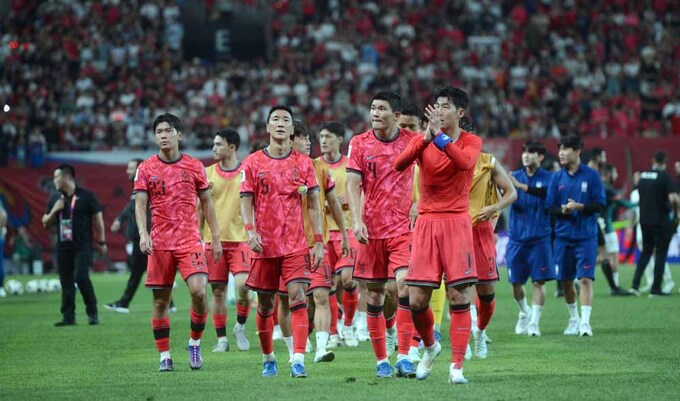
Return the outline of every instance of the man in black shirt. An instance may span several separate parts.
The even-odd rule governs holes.
[[[43,227],[47,227],[56,223],[58,228],[57,243],[57,261],[62,290],[62,300],[61,311],[63,319],[55,324],[56,327],[75,325],[75,282],[83,297],[90,326],[99,324],[95,292],[89,276],[89,271],[93,261],[92,231],[93,221],[96,228],[99,248],[102,254],[106,253],[106,246],[102,208],[96,196],[91,192],[75,184],[75,171],[72,165],[62,164],[55,169],[53,182],[58,192],[49,199],[46,211],[42,218]]]
[[[631,292],[640,295],[639,289],[640,281],[645,268],[655,250],[654,282],[649,296],[669,295],[662,291],[661,286],[668,249],[674,230],[675,223],[680,202],[670,175],[665,172],[667,160],[666,153],[658,151],[654,156],[652,169],[641,173],[640,180],[638,184],[640,213],[640,222],[642,231],[643,247],[641,256],[637,264]]]

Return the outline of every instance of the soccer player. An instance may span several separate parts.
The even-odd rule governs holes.
[[[347,176],[346,167],[348,158],[341,153],[341,145],[343,141],[346,129],[342,122],[332,121],[323,124],[320,129],[319,138],[322,155],[317,160],[326,164],[331,175],[336,184],[334,191],[342,210],[343,218],[343,225],[347,232],[350,250],[345,257],[342,253],[342,242],[343,234],[333,218],[326,219],[330,232],[329,240],[327,247],[329,262],[335,274],[339,276],[342,286],[342,301],[344,316],[344,324],[341,330],[344,344],[349,347],[358,347],[358,342],[354,335],[353,324],[359,301],[359,285],[352,277],[357,248],[357,242],[351,229],[351,217],[347,200]]]
[[[314,306],[312,310],[314,328],[316,332],[316,352],[313,362],[331,362],[334,358],[334,353],[327,350],[332,314],[330,303],[330,294],[333,282],[333,271],[327,256],[325,257],[321,267],[311,272],[311,283],[307,291],[308,299]],[[335,224],[341,228],[339,256],[344,257],[349,256],[349,239],[344,226],[342,211],[334,192],[336,184],[333,180],[325,163],[317,159],[313,161],[316,177],[322,188],[319,192],[319,200],[321,205],[328,204],[329,210]],[[294,130],[291,140],[292,149],[308,156],[311,152],[311,139],[307,125],[299,121],[294,121]],[[290,314],[287,295],[284,288],[279,289],[281,297],[280,320],[285,339],[289,338],[290,332],[287,326],[289,321],[288,316]],[[311,251],[315,244],[313,230],[308,214],[304,212],[303,217],[308,245]],[[321,207],[324,243],[328,244],[329,232],[325,207]],[[290,353],[292,350],[292,338],[286,341]],[[303,200],[303,211],[307,206],[306,196]]]
[[[410,251],[409,211],[412,199],[413,167],[400,171],[394,171],[394,160],[402,153],[416,133],[398,128],[397,123],[400,114],[401,102],[399,95],[393,92],[379,92],[372,99],[370,113],[372,129],[353,137],[349,147],[347,169],[347,190],[354,234],[359,244],[354,272],[354,279],[364,281],[367,287],[367,321],[370,336],[377,362],[376,373],[378,377],[391,377],[393,371],[388,359],[386,340],[387,325],[384,316],[386,284],[389,280],[396,279],[399,299],[396,320],[398,331],[398,360],[395,366],[398,377],[415,377],[415,368],[408,358],[413,331],[407,288],[404,281],[409,263]],[[366,199],[362,204],[362,189]]]
[[[425,350],[417,369],[416,377],[422,380],[429,376],[434,360],[441,351],[441,346],[434,336],[434,317],[429,304],[433,289],[439,287],[444,275],[449,299],[451,320],[450,333],[452,356],[449,371],[449,382],[453,384],[467,384],[463,374],[464,355],[469,341],[471,325],[469,293],[469,286],[477,281],[477,274],[474,263],[472,223],[469,212],[470,192],[475,164],[481,149],[482,141],[476,136],[460,129],[459,120],[464,116],[469,98],[464,90],[450,86],[438,88],[435,94],[436,104],[425,109],[429,124],[423,135],[413,137],[407,148],[395,161],[395,170],[408,171],[415,160],[421,171],[419,213],[413,237],[412,262],[405,281],[409,286],[409,296],[414,325],[424,344]]]
[[[606,200],[606,205],[603,219],[604,223],[603,232],[605,248],[607,254],[602,262],[602,269],[606,279],[610,287],[610,294],[616,296],[627,296],[632,295],[630,292],[619,287],[619,242],[618,237],[613,228],[613,217],[619,207],[630,208],[635,206],[621,197],[620,193],[613,186],[618,177],[618,173],[615,167],[610,164],[606,164],[602,167],[601,176],[603,182]]]
[[[258,305],[257,326],[264,361],[262,375],[266,377],[277,376],[278,366],[273,347],[273,322],[274,300],[281,279],[286,286],[292,318],[294,356],[290,370],[291,376],[297,378],[308,377],[304,365],[304,356],[308,335],[308,318],[306,298],[306,290],[310,283],[310,269],[315,270],[320,266],[323,258],[323,239],[319,198],[319,187],[312,161],[309,157],[291,149],[290,140],[294,128],[292,110],[286,106],[278,105],[271,108],[268,115],[266,129],[270,137],[270,143],[265,149],[253,153],[244,161],[241,188],[241,208],[251,254],[251,267],[246,286],[258,293]],[[307,207],[314,234],[314,246],[310,254],[304,229],[302,202],[303,196],[307,196]]]
[[[524,144],[521,159],[523,168],[512,173],[510,178],[518,193],[518,197],[510,209],[509,230],[509,240],[506,252],[509,281],[512,285],[514,298],[520,310],[514,333],[519,335],[540,336],[540,321],[546,297],[544,282],[556,279],[552,253],[550,216],[545,213],[545,201],[552,174],[541,167],[546,150],[542,143],[530,140]],[[526,299],[524,285],[530,276],[533,283],[532,305],[530,310]]]
[[[173,365],[169,346],[170,320],[168,315],[175,275],[178,270],[186,283],[191,296],[191,330],[188,345],[190,369],[200,369],[203,365],[200,348],[200,343],[208,313],[207,301],[205,296],[208,272],[196,213],[197,195],[201,202],[203,214],[207,220],[212,234],[211,248],[216,263],[223,256],[219,230],[204,166],[200,161],[180,152],[179,143],[183,138],[183,122],[174,114],[166,113],[157,117],[152,124],[159,150],[158,154],[140,163],[134,183],[136,220],[140,235],[140,250],[149,256],[146,286],[153,289],[152,326],[157,348],[160,354],[160,371],[173,371]],[[152,215],[151,234],[147,231],[147,205],[150,201]]]
[[[212,254],[207,255],[208,270],[209,274],[208,280],[212,287],[212,315],[218,341],[212,352],[225,352],[230,349],[226,334],[227,316],[226,302],[229,273],[233,274],[237,293],[237,318],[233,330],[238,349],[242,351],[249,350],[250,345],[245,332],[245,325],[249,314],[250,304],[248,290],[245,286],[250,264],[249,249],[246,243],[246,235],[240,212],[240,196],[241,164],[236,156],[240,143],[240,135],[233,129],[229,128],[222,131],[217,132],[213,140],[213,157],[217,162],[206,168],[206,175],[211,188],[211,196],[217,215],[223,253],[217,264],[212,263]],[[199,207],[199,220],[203,239],[207,244],[211,244],[211,236]]]
[[[563,282],[564,296],[570,316],[569,323],[563,334],[568,335],[593,336],[590,321],[593,292],[592,283],[594,279],[597,259],[597,214],[604,212],[605,200],[604,189],[599,175],[596,171],[580,162],[580,153],[583,146],[580,137],[573,134],[560,138],[558,155],[562,169],[555,174],[549,186],[546,203],[549,212],[557,217],[553,250],[557,272],[557,278]],[[574,278],[580,280],[581,319],[578,314]]]
[[[496,254],[494,230],[500,211],[509,206],[517,199],[517,193],[506,171],[493,155],[486,153],[480,153],[477,159],[470,191],[470,213],[472,220],[475,261],[478,281],[475,286],[477,295],[476,306],[478,317],[476,323],[473,321],[472,333],[475,346],[475,356],[484,359],[488,356],[486,333],[486,329],[492,318],[495,308],[495,289],[494,282],[499,279],[496,261]],[[499,200],[499,191],[502,195]]]
[[[640,221],[643,242],[642,253],[637,264],[631,290],[636,295],[640,295],[639,288],[641,277],[652,255],[655,254],[654,278],[649,297],[670,295],[661,288],[664,272],[664,263],[666,259],[670,242],[677,226],[678,211],[680,210],[680,200],[674,187],[670,175],[666,173],[667,155],[661,151],[657,151],[654,155],[652,168],[641,173],[638,188],[640,200]]]

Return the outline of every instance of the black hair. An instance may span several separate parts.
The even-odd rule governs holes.
[[[390,91],[380,91],[373,97],[372,101],[379,100],[386,101],[390,106],[393,112],[401,112],[402,106],[402,101],[400,96],[396,92]]]
[[[257,140],[250,144],[249,153],[251,154],[263,149],[267,147],[268,143],[264,141],[260,140]]]
[[[611,164],[608,163],[603,166],[601,171],[603,175],[606,174],[607,174],[611,175],[613,172],[615,168],[615,166]]]
[[[590,154],[592,159],[593,159],[602,155],[605,151],[603,148],[599,147],[595,147],[591,149]]]
[[[448,99],[452,103],[459,109],[467,109],[468,105],[468,96],[465,90],[458,87],[454,87],[450,85],[440,87],[435,90],[435,99],[442,97]]]
[[[240,135],[235,129],[229,128],[224,129],[224,130],[216,132],[215,136],[219,136],[227,142],[227,144],[236,146],[235,147],[238,151],[240,144]]]
[[[294,126],[293,132],[290,137],[291,141],[294,137],[308,137],[311,139],[310,129],[306,123],[300,120],[294,120],[293,123],[293,128]]]
[[[472,122],[467,116],[464,116],[459,119],[459,127],[463,130],[467,132],[475,132],[475,128],[473,123]]]
[[[525,151],[531,153],[537,153],[540,155],[545,155],[546,151],[545,146],[540,142],[532,140],[528,140],[523,146],[523,151]]]
[[[268,124],[272,114],[276,111],[279,110],[283,110],[289,113],[289,114],[292,120],[294,118],[293,113],[291,108],[285,105],[276,105],[272,107],[271,107],[268,114],[266,123]]]
[[[156,127],[163,122],[167,122],[170,126],[179,132],[183,132],[183,126],[182,122],[180,118],[170,113],[165,113],[160,115],[154,120],[153,125],[153,130],[155,134]]]
[[[569,135],[562,137],[559,142],[558,147],[561,148],[570,148],[574,150],[579,150],[583,148],[583,143],[580,137],[574,134],[569,134]]]
[[[344,138],[346,127],[344,124],[338,121],[332,121],[324,123],[320,126],[319,132],[325,129],[326,130],[330,133],[331,133],[339,137]]]
[[[667,155],[665,152],[661,151],[656,151],[654,154],[653,158],[655,163],[660,164],[665,164],[667,161]]]
[[[64,163],[59,165],[55,168],[55,171],[58,170],[74,179],[75,179],[75,169],[73,165]]]
[[[410,116],[414,116],[423,121],[424,117],[422,110],[413,102],[405,102],[402,107],[401,110],[401,114],[404,115]]]
[[[129,161],[134,162],[135,162],[138,167],[144,160],[140,158],[134,158]]]

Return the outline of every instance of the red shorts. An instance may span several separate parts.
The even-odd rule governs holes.
[[[209,242],[206,245],[206,259],[208,267],[209,279],[209,283],[219,283],[228,284],[230,271],[234,276],[238,274],[248,274],[250,267],[250,250],[246,243],[233,243],[223,242],[223,255],[219,262],[215,264]]]
[[[315,270],[310,270],[310,279],[311,281],[307,290],[307,295],[312,294],[314,290],[320,288],[329,290],[332,288],[333,278],[333,274],[329,262],[327,250],[324,247],[324,257],[321,265]],[[283,296],[287,296],[288,292],[286,283],[281,279],[279,282],[279,286],[278,293]],[[311,257],[311,252],[312,248],[310,248],[310,259]]]
[[[473,244],[473,238],[470,215],[466,214],[433,217],[429,215],[420,216],[416,221],[413,240],[412,257],[412,265],[409,269],[405,282],[409,285],[439,288],[443,276],[448,287],[477,282]]]
[[[394,278],[397,270],[408,268],[410,263],[410,250],[411,232],[400,236],[390,238],[369,240],[367,245],[359,243],[353,276],[355,279],[366,282],[383,283]]]
[[[492,222],[483,222],[473,227],[474,252],[478,279],[479,283],[494,281],[498,281],[499,278],[496,261],[497,254],[496,254],[494,230]]]
[[[354,267],[357,251],[358,244],[352,231],[348,229],[348,234],[350,245],[350,253],[344,257],[342,255],[342,240],[333,241],[329,241],[326,245],[330,265],[334,274],[336,274],[345,269]]]
[[[251,258],[250,269],[249,275],[245,285],[250,289],[257,292],[274,294],[278,291],[280,280],[286,286],[291,283],[298,282],[309,284],[311,280],[310,265],[310,257],[307,248],[289,255],[270,258]]]
[[[172,288],[178,270],[184,281],[190,277],[197,274],[208,275],[208,268],[202,245],[197,245],[196,247],[178,250],[155,250],[148,257],[147,276],[145,286],[151,288]]]

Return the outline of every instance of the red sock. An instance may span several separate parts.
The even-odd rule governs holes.
[[[329,333],[331,335],[338,335],[338,329],[337,325],[338,319],[339,307],[337,299],[334,292],[332,292],[329,297],[329,301],[331,316],[330,326]]]
[[[213,314],[213,321],[216,331],[217,337],[226,337],[226,329],[227,315],[225,314]]]
[[[495,294],[489,294],[491,295],[478,296],[478,299],[476,303],[478,314],[477,325],[480,330],[484,330],[489,324],[494,313],[495,307],[495,300],[494,298]]]
[[[422,339],[425,346],[429,346],[433,345],[435,341],[434,332],[434,316],[431,308],[428,306],[426,309],[415,311],[412,310],[412,317],[415,328]]]
[[[155,341],[158,352],[162,352],[169,351],[170,347],[169,339],[170,327],[170,317],[160,319],[156,319],[152,318],[151,323]]]
[[[463,368],[462,367],[466,350],[469,341],[471,329],[471,318],[469,304],[463,305],[454,305],[450,310],[451,323],[450,326],[450,337],[452,352],[452,356],[451,361],[457,369]]]
[[[396,320],[397,314],[395,313],[394,315],[388,318],[386,317],[384,318],[385,322],[385,325],[386,329],[390,329],[393,328],[396,322]]]
[[[278,295],[276,295],[275,298],[273,316],[273,324],[276,325],[274,326],[279,325],[278,314],[280,300]]]
[[[291,323],[293,335],[293,345],[294,353],[305,353],[308,336],[309,325],[307,307],[305,300],[294,304],[290,304],[291,318]]]
[[[237,304],[237,322],[240,324],[245,324],[249,315],[250,309],[250,305],[244,306]]]
[[[352,326],[357,309],[358,305],[358,286],[351,289],[344,289],[342,296],[342,302],[345,316],[344,323],[345,326]]]
[[[262,353],[266,355],[273,353],[273,329],[274,325],[271,311],[268,315],[263,315],[261,311],[258,308],[256,320],[256,325],[258,332]]]
[[[367,304],[367,325],[374,352],[377,360],[387,359],[386,344],[386,326],[383,311],[383,306],[378,306]]]
[[[190,338],[194,340],[199,340],[202,336],[205,328],[205,324],[207,320],[208,314],[207,312],[202,315],[198,314],[191,308],[190,314],[191,318],[191,322],[190,327],[191,327]]]
[[[397,326],[398,354],[403,355],[408,355],[414,332],[413,322],[411,316],[411,311],[408,297],[400,297],[399,302],[398,309],[396,314]]]

